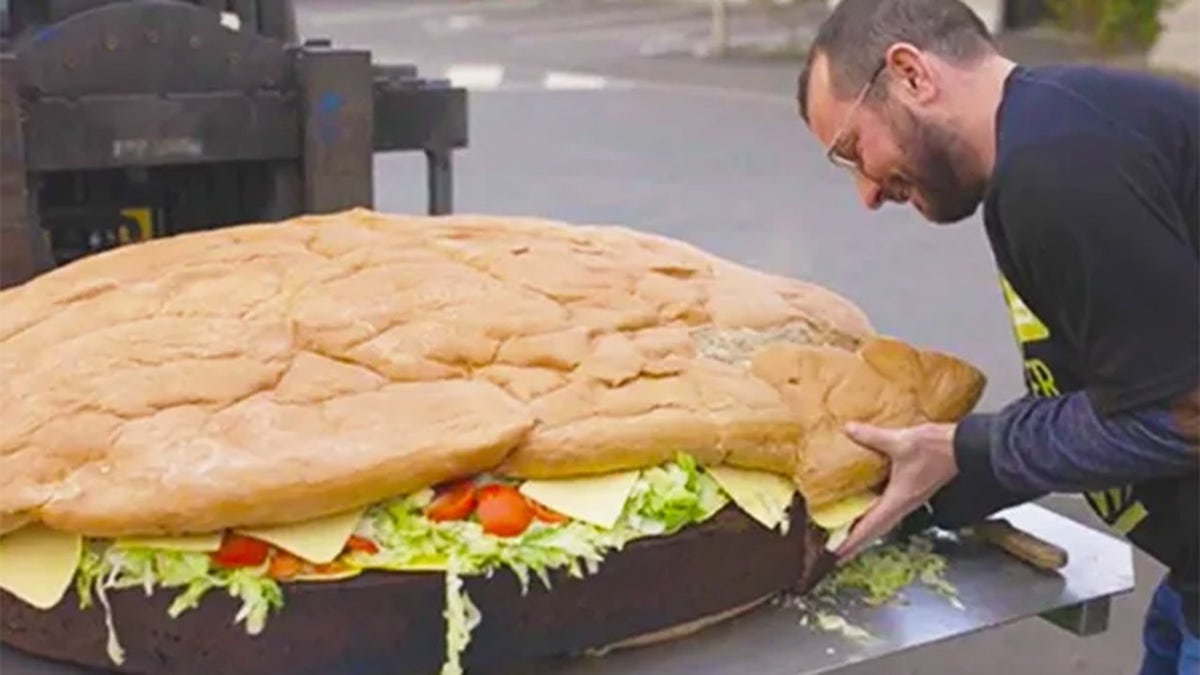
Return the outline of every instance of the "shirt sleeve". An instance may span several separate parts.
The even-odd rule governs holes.
[[[1194,474],[1200,467],[1200,459],[1195,440],[1179,428],[1167,406],[1150,406],[1108,417],[1097,413],[1086,394],[1079,392],[1061,397],[1040,399],[1026,396],[995,413],[975,413],[961,420],[955,431],[954,446],[958,475],[932,498],[921,525],[934,524],[948,528],[963,527],[1000,510],[1056,492],[1080,492],[1169,477]]]
[[[1112,416],[1101,416],[1082,392],[1048,399],[1024,399],[1011,404],[998,413],[975,415],[963,424],[956,435],[955,451],[960,470],[969,475],[978,474],[978,481],[986,483],[985,461],[998,484],[1009,490],[1034,493],[1073,492],[1104,489],[1131,483],[1196,473],[1200,465],[1195,443],[1176,428],[1170,409],[1165,406],[1150,406]]]

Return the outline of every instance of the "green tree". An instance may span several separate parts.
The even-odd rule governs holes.
[[[1174,4],[1175,0],[1045,0],[1047,6],[1058,25],[1063,29],[1086,34],[1097,48],[1109,52],[1127,49],[1146,49],[1155,43],[1162,29],[1160,14],[1162,10]]]

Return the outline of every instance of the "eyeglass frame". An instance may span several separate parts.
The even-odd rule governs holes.
[[[856,173],[860,170],[858,163],[836,153],[852,117],[865,100],[870,91],[886,68],[886,58],[881,58],[878,64],[870,77],[860,90],[850,108],[844,116],[841,124],[826,151],[826,159],[835,165]]]

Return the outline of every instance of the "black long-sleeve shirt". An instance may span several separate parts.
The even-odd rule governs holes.
[[[1170,403],[1200,384],[1200,186],[1200,93],[1145,76],[1078,66],[1018,69],[1008,78],[997,120],[997,163],[984,203],[985,224],[1024,359],[1029,394],[996,412],[971,414],[958,427],[954,444],[961,475],[931,501],[938,523],[964,525],[997,509],[1052,492],[1085,492],[1099,516],[1170,568],[1173,585],[1184,593],[1194,631],[1196,619],[1200,453],[1170,411]]]

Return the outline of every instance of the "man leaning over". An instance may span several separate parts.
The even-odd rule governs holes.
[[[993,413],[975,413],[952,425],[930,424],[904,429],[849,426],[848,435],[891,458],[889,485],[838,551],[844,559],[922,508],[942,527],[961,527],[1003,508],[1056,492],[1082,492],[1100,518],[1170,570],[1151,600],[1145,621],[1142,675],[1200,672],[1198,587],[1200,435],[1200,93],[1147,75],[1083,66],[1024,67],[1002,56],[979,19],[958,0],[843,0],[819,30],[797,86],[801,115],[834,163],[849,170],[865,205],[874,209],[887,202],[908,203],[934,224],[958,223],[980,210],[1024,361],[1028,394]]]

